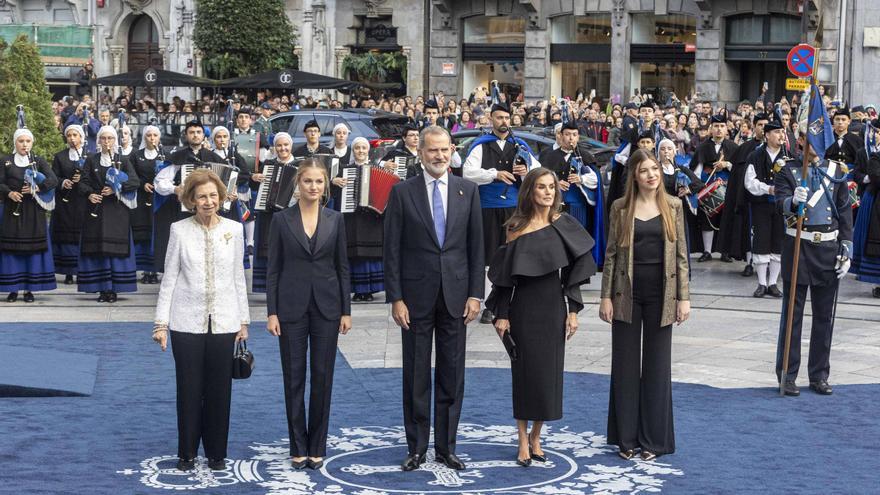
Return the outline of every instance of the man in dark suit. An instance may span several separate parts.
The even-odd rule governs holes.
[[[476,184],[447,173],[453,148],[447,130],[437,126],[429,126],[422,131],[419,152],[425,173],[393,186],[385,213],[384,228],[384,264],[387,301],[392,304],[392,317],[402,329],[403,353],[403,404],[408,454],[402,465],[404,471],[416,470],[425,460],[430,430],[431,360],[433,335],[436,330],[437,347],[434,400],[435,459],[455,470],[465,469],[465,464],[455,456],[456,436],[464,390],[466,327],[478,314],[484,291],[484,250],[479,192]]]

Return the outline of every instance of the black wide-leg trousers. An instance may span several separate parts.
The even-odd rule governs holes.
[[[672,454],[675,449],[673,420],[671,374],[671,349],[672,325],[660,326],[663,303],[663,263],[633,265],[633,304],[630,324],[615,319],[612,324],[612,364],[607,435],[609,444],[616,445],[623,450],[642,448],[657,454]]]
[[[197,456],[200,441],[208,459],[224,459],[227,454],[231,395],[232,363],[236,333],[214,334],[209,327],[208,334],[193,334],[171,330],[170,336],[176,371],[178,432],[178,458],[191,460]]]

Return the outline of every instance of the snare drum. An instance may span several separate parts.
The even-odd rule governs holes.
[[[848,186],[848,191],[852,208],[855,209],[859,207],[860,203],[860,197],[858,194],[858,183],[852,181],[848,181],[847,188]]]
[[[723,179],[718,178],[707,185],[698,193],[698,199],[700,208],[705,212],[707,216],[712,217],[716,215],[722,211],[724,207],[725,198],[727,186]]]

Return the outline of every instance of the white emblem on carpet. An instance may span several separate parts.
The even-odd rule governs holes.
[[[570,495],[597,493],[622,493],[659,492],[668,476],[682,476],[684,472],[663,462],[623,461],[616,456],[616,447],[606,445],[604,436],[589,432],[576,432],[566,428],[545,427],[542,446],[548,459],[547,463],[534,462],[528,469],[516,465],[516,430],[514,426],[487,426],[464,424],[459,427],[456,452],[468,467],[462,471],[455,471],[435,462],[430,447],[427,462],[417,471],[402,473],[399,465],[407,451],[403,428],[367,426],[341,429],[341,435],[329,436],[324,467],[318,471],[293,469],[290,465],[288,440],[250,445],[255,454],[248,460],[228,460],[224,471],[209,471],[203,458],[198,459],[195,470],[187,473],[176,471],[176,456],[151,457],[140,462],[140,469],[124,469],[116,473],[126,476],[137,476],[144,486],[162,490],[189,490],[222,493],[222,488],[230,485],[253,484],[253,493],[272,495],[311,494],[324,495],[371,495],[451,493],[487,494],[505,492]],[[239,486],[233,491],[240,493],[243,487]]]

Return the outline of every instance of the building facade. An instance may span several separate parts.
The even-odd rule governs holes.
[[[693,93],[710,100],[728,102],[757,98],[765,82],[771,98],[785,95],[786,53],[802,39],[801,0],[424,0],[286,0],[287,13],[298,32],[297,52],[301,70],[346,78],[345,58],[369,53],[401,53],[406,60],[406,77],[398,77],[411,95],[439,92],[466,98],[476,88],[496,79],[507,94],[530,101],[595,92],[604,101],[625,101],[637,93],[650,93],[663,102],[673,93],[681,98]],[[0,34],[8,38],[23,30],[50,42],[41,44],[49,83],[64,86],[86,59],[93,59],[97,76],[151,67],[201,75],[201,56],[191,40],[196,13],[195,0],[0,0]],[[824,37],[820,52],[819,77],[830,93],[846,101],[880,104],[880,82],[880,11],[873,0],[824,0],[822,13],[809,3],[805,22],[811,42],[821,21]],[[58,29],[65,30],[66,50],[57,47]]]

